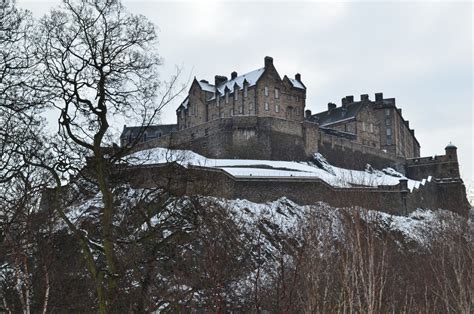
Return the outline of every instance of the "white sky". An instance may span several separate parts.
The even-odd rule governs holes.
[[[258,2],[238,1],[141,1],[123,0],[124,5],[132,12],[143,14],[158,26],[160,42],[159,50],[165,62],[162,74],[163,79],[169,77],[177,64],[184,68],[183,83],[194,76],[212,81],[215,74],[229,75],[233,71],[244,73],[263,66],[263,56],[272,56],[279,74],[292,76],[299,71],[307,88],[307,108],[317,112],[325,110],[328,102],[340,103],[342,96],[353,95],[359,100],[359,95],[367,93],[373,100],[375,92],[383,92],[386,98],[394,97],[421,144],[422,156],[444,154],[444,146],[451,141],[458,146],[462,175],[465,181],[474,179],[473,130],[474,113],[472,102],[473,91],[472,34],[473,6],[471,2],[357,2],[264,1]],[[31,10],[38,18],[61,1],[17,0],[17,6]],[[162,123],[175,123],[176,104],[166,109],[162,117]]]

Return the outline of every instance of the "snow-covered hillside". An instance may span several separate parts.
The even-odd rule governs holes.
[[[471,181],[466,183],[466,190],[467,198],[473,208],[474,206],[474,180]]]
[[[335,187],[349,187],[353,185],[373,186],[384,185],[394,185],[398,184],[400,179],[405,177],[391,168],[387,168],[380,171],[369,168],[365,171],[350,170],[333,166],[327,163],[323,156],[319,154],[315,154],[315,163],[307,162],[283,161],[261,160],[231,159],[213,159],[204,157],[191,151],[183,150],[170,150],[163,148],[155,148],[138,152],[130,156],[128,162],[135,165],[148,164],[156,164],[176,161],[184,166],[192,165],[219,168],[236,177],[295,177],[318,178]],[[408,187],[412,189],[432,179],[429,177],[422,181],[408,179]]]

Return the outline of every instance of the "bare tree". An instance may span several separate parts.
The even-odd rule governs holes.
[[[60,8],[54,10],[41,20],[35,41],[41,74],[41,83],[36,88],[49,98],[59,113],[59,149],[52,155],[58,161],[54,167],[46,167],[55,178],[58,198],[55,204],[63,218],[82,244],[82,248],[91,277],[95,280],[100,313],[112,311],[118,300],[118,280],[122,275],[117,267],[116,240],[118,236],[114,227],[114,218],[116,214],[114,189],[112,181],[114,167],[130,148],[120,149],[106,149],[112,146],[111,124],[115,117],[121,116],[139,121],[145,131],[148,125],[156,123],[162,108],[176,97],[178,93],[175,88],[177,76],[173,76],[169,82],[160,82],[158,75],[160,61],[156,48],[157,37],[154,25],[144,17],[127,12],[119,0],[65,1]],[[100,215],[100,252],[104,257],[106,266],[100,267],[86,234],[72,223],[60,208],[64,206],[61,202],[61,187],[63,180],[79,174],[81,166],[85,166],[85,156],[88,156],[86,176],[95,183],[101,194],[103,204]]]

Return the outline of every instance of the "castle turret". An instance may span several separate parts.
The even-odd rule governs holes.
[[[454,144],[450,143],[445,147],[446,156],[448,156],[448,159],[454,161],[458,162],[457,153],[457,148]]]

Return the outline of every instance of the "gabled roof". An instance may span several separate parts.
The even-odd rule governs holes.
[[[289,80],[293,87],[300,89],[301,89],[305,90],[306,88],[302,83],[295,79],[291,78],[288,77]]]
[[[264,72],[266,68],[261,68],[256,70],[255,70],[239,76],[231,80],[225,82],[217,86],[217,89],[220,94],[223,95],[226,87],[233,92],[234,88],[234,84],[238,84],[236,85],[241,89],[243,89],[245,80],[249,85],[247,86],[254,86],[260,78]]]
[[[200,81],[198,81],[198,83],[201,89],[208,92],[213,92],[214,94],[215,90],[215,86],[206,82]]]
[[[121,136],[121,138],[127,137],[131,135],[134,139],[142,133],[146,132],[148,138],[152,138],[162,136],[178,130],[177,124],[164,124],[162,125],[151,125],[146,128],[146,131],[144,131],[145,126],[136,126],[130,127],[124,126]]]
[[[338,107],[331,110],[312,115],[310,120],[316,122],[322,126],[326,126],[350,120],[355,119],[358,113],[365,103],[361,102],[355,102],[353,103],[346,106],[348,107]]]

